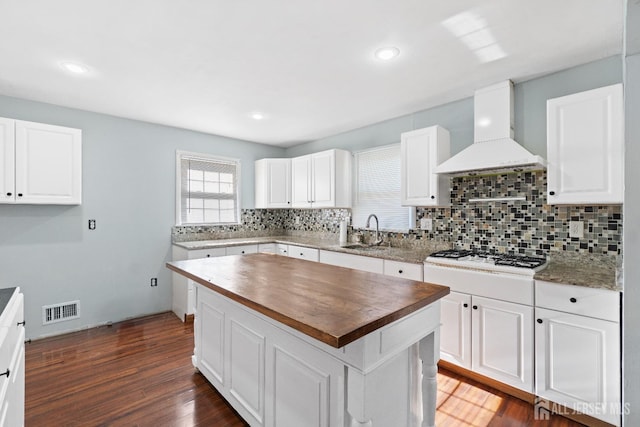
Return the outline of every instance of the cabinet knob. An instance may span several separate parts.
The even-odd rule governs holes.
[[[208,254],[207,253],[206,257],[210,257],[212,255]]]
[[[467,308],[468,306],[467,302],[466,304],[465,302],[463,305],[464,308]]]
[[[23,193],[18,193],[17,195],[18,197],[22,197],[23,195]]]
[[[475,311],[476,309],[477,311],[478,307],[477,305],[473,305],[472,307]]]
[[[578,300],[574,297],[571,297],[570,300],[571,303],[576,303],[577,301]]]
[[[26,324],[27,323],[23,320],[22,322],[18,322],[17,325],[18,326],[22,326],[20,325],[25,326]]]
[[[288,201],[287,200],[287,204],[290,204],[292,202]]]
[[[399,272],[397,273],[402,274],[403,272],[403,270],[401,269],[397,271]]]
[[[301,251],[300,256],[304,256],[303,251],[302,253]]]
[[[433,195],[430,196],[431,199],[435,199],[435,196]]]
[[[8,196],[12,196],[12,193],[11,192],[7,192],[6,195]]]
[[[535,320],[538,322],[536,323],[542,324],[543,322],[543,320],[539,318],[540,319]]]
[[[549,191],[549,195],[553,196],[554,194],[555,196],[555,191]]]
[[[243,254],[245,254],[245,251],[243,250],[240,252]]]
[[[8,379],[10,375],[10,371],[11,370],[7,369],[6,372],[0,374],[0,376],[6,375]]]

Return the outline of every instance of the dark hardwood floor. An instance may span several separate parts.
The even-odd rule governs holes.
[[[103,426],[174,426],[179,427],[202,426],[231,427],[247,425],[216,391],[190,364],[193,347],[193,323],[182,323],[172,312],[117,323],[110,327],[102,327],[35,341],[26,345],[26,427],[62,426],[66,427]],[[571,427],[581,425],[555,415],[548,421],[534,421],[532,406],[524,402],[447,371],[440,371],[438,381],[439,392],[437,426],[522,426]]]

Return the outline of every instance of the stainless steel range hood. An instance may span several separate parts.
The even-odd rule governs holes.
[[[514,133],[513,83],[509,80],[476,91],[474,98],[474,143],[460,152],[436,167],[435,172],[455,176],[484,175],[545,169],[546,162],[542,157],[532,154],[513,139]]]

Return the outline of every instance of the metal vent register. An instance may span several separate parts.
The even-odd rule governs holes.
[[[66,302],[52,305],[43,306],[42,311],[43,325],[74,319],[80,317],[79,310],[79,300],[77,301]]]

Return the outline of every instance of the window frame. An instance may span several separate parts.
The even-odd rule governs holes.
[[[213,226],[236,225],[241,224],[241,205],[242,201],[241,194],[241,160],[237,158],[232,158],[204,153],[200,153],[180,150],[176,150],[176,187],[175,198],[176,202],[175,209],[175,226]],[[191,158],[195,160],[225,163],[234,163],[236,168],[236,186],[235,190],[236,202],[236,222],[216,222],[186,223],[182,222],[182,160],[186,158]]]
[[[400,150],[401,144],[398,142],[379,146],[365,148],[352,152],[353,160],[352,193],[352,226],[359,229],[365,229],[364,225],[361,226],[355,223],[355,215],[353,211],[358,204],[359,188],[358,177],[359,179],[359,156],[365,153],[390,149],[392,148]],[[380,231],[400,233],[407,233],[416,228],[416,216],[417,214],[415,206],[403,206],[401,203],[401,197],[400,190],[398,190],[398,197],[399,207],[407,209],[407,228],[393,228],[379,227]],[[379,216],[379,212],[369,212],[375,214]],[[401,172],[399,175],[399,179],[401,179]]]

